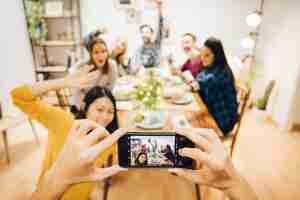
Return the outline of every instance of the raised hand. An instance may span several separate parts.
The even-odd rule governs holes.
[[[65,77],[65,81],[68,86],[74,88],[79,88],[81,89],[91,87],[93,86],[99,77],[99,71],[90,71],[94,68],[93,67],[92,65],[87,65],[83,66],[73,73],[72,73]]]
[[[163,0],[153,0],[153,1],[156,5],[161,6],[163,4]]]

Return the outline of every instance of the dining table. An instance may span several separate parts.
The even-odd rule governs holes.
[[[111,178],[109,186],[103,192],[108,200],[187,200],[196,200],[200,199],[199,195],[199,186],[183,178],[170,173],[167,169],[147,168],[129,168],[127,171],[119,173]],[[190,103],[181,105],[176,105],[172,100],[163,98],[160,100],[159,110],[166,113],[166,120],[163,127],[153,130],[149,129],[145,130],[135,125],[135,116],[137,112],[135,105],[135,101],[131,99],[117,101],[117,112],[118,124],[120,128],[126,128],[131,131],[146,132],[159,132],[161,133],[169,131],[174,131],[176,125],[174,122],[173,118],[177,116],[184,116],[184,117],[188,123],[189,127],[200,128],[205,128],[205,123],[204,124],[200,121],[207,116],[207,109],[200,96],[196,93],[189,92],[193,99]],[[125,90],[122,85],[123,80],[117,81],[117,87],[121,85],[121,90]],[[114,164],[118,163],[117,153],[113,157]],[[127,77],[127,83],[131,79]],[[132,79],[137,79],[136,77],[132,77]]]

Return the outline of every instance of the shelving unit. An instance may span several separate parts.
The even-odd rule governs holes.
[[[43,18],[46,19],[54,19],[69,18],[79,18],[79,16],[77,15],[67,14],[63,14],[65,15],[57,16],[50,16],[44,15]]]
[[[40,41],[35,41],[31,40],[35,66],[35,75],[37,81],[48,79],[53,79],[62,77],[66,75],[70,66],[83,57],[83,51],[79,42],[82,36],[80,8],[80,0],[55,0],[63,3],[63,12],[55,15],[49,15],[49,12],[44,12],[42,18],[46,21],[48,29],[48,34],[46,40]],[[56,96],[59,106],[64,107],[68,106],[66,95],[69,91],[64,90],[56,92]],[[40,0],[43,6],[45,11],[47,2],[53,2],[53,0]],[[46,94],[45,98],[49,99]],[[25,1],[29,0],[23,0],[25,6]],[[52,94],[52,99],[55,98]],[[51,102],[56,102],[52,100]]]
[[[61,47],[68,46],[72,46],[76,45],[76,42],[74,41],[66,41],[60,40],[62,41],[58,40],[54,40],[50,41],[50,40],[48,41],[42,41],[36,44],[38,46],[54,47]]]
[[[67,72],[68,68],[65,66],[43,66],[45,67],[40,67],[36,68],[36,73],[56,73],[54,72],[58,73],[60,72],[62,73]]]

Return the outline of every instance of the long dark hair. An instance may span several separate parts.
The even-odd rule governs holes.
[[[86,117],[87,112],[91,104],[97,100],[99,98],[101,98],[106,97],[110,99],[113,105],[114,109],[114,114],[112,122],[108,125],[107,125],[106,129],[111,133],[118,129],[119,125],[118,127],[117,115],[116,102],[114,97],[112,94],[109,89],[102,87],[98,86],[94,86],[96,87],[91,88],[86,94],[83,101],[84,101],[85,105],[83,110],[80,111],[73,108],[73,110],[71,110],[77,119],[85,119]]]
[[[229,65],[227,60],[222,42],[218,39],[213,37],[210,37],[205,41],[204,46],[210,49],[214,55],[214,59],[213,66],[220,67],[224,67],[228,74],[234,79],[233,73]]]
[[[89,45],[88,48],[89,53],[90,57],[89,65],[90,63],[90,65],[94,65],[96,67],[91,71],[97,70],[97,68],[92,56],[93,52],[93,49],[96,44],[102,44],[106,47],[107,53],[108,55],[105,63],[103,67],[103,73],[106,74],[108,73],[109,69],[109,52],[106,42],[102,39],[97,38],[97,39],[92,40]]]

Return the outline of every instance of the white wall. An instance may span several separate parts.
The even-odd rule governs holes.
[[[194,32],[203,40],[207,37],[212,35],[221,38],[229,55],[239,55],[243,53],[240,47],[240,42],[242,38],[246,36],[250,29],[245,22],[245,16],[250,12],[256,9],[257,2],[253,0],[233,1],[235,0],[183,0],[165,0],[166,4],[166,12],[171,22],[176,29],[175,40],[180,41],[181,34],[188,32]],[[136,25],[130,25],[126,24],[125,17],[114,9],[113,0],[88,0],[81,2],[83,33],[85,34],[94,29],[99,25],[104,25],[109,26],[113,35],[127,34],[129,37],[130,50],[134,50],[140,43],[140,39],[137,27]],[[149,17],[142,17],[144,21],[148,22],[152,15],[147,16]]]
[[[1,6],[0,9],[1,31],[0,32],[0,58],[1,62],[0,85],[0,101],[2,102],[3,106],[4,113],[16,114],[15,109],[12,105],[10,99],[9,93],[11,89],[23,83],[28,83],[34,81],[33,64],[32,55],[25,22],[25,18],[23,6],[23,2],[20,0],[12,0],[5,2],[5,6]]]
[[[267,80],[276,79],[277,97],[272,101],[274,105],[270,107],[269,111],[272,115],[275,121],[283,128],[287,127],[289,120],[294,120],[290,117],[294,116],[294,112],[300,112],[300,108],[295,109],[293,106],[295,93],[297,84],[297,80],[299,76],[300,56],[299,57],[300,47],[300,20],[299,22],[300,14],[300,0],[287,0],[285,1],[278,0],[266,1],[262,29],[258,51],[259,64],[264,67],[264,79]]]
[[[292,115],[291,118],[291,122],[293,123],[300,124],[300,75],[298,78],[298,82],[296,92],[296,96],[295,94],[292,110],[294,111],[290,114]],[[299,67],[300,69],[300,64]]]

